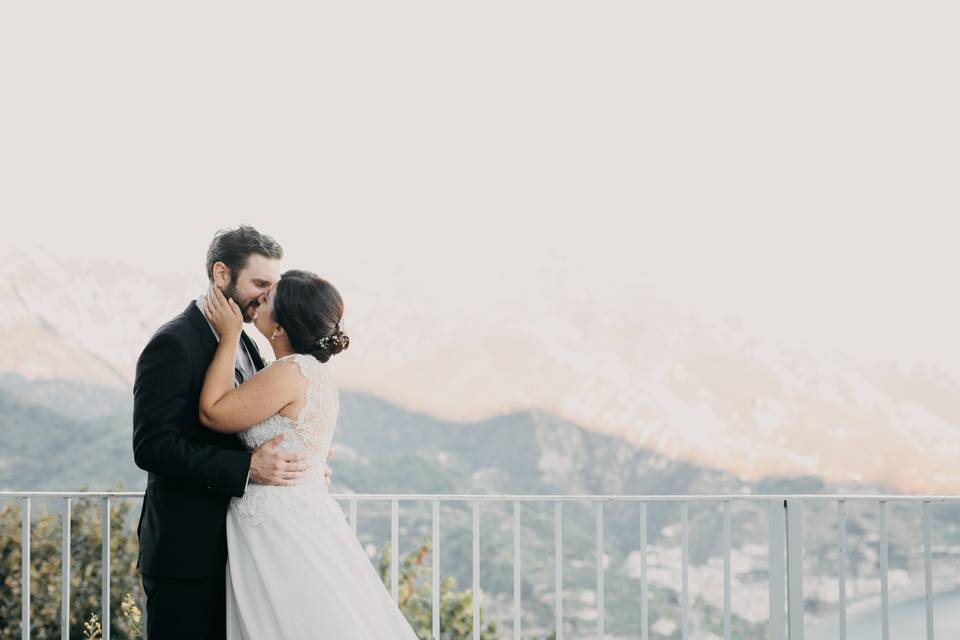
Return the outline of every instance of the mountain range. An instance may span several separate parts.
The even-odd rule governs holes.
[[[503,298],[476,315],[463,292],[444,293],[397,276],[374,285],[337,278],[347,303],[352,347],[332,362],[342,389],[371,394],[398,406],[447,421],[468,424],[515,412],[544,412],[676,460],[754,480],[773,474],[811,475],[847,485],[862,483],[888,486],[908,492],[948,493],[960,491],[960,386],[953,375],[929,365],[868,362],[786,346],[752,334],[743,323],[727,318],[704,318],[648,289],[621,290],[615,283],[586,283],[545,269],[539,287],[504,288]],[[58,385],[68,381],[126,392],[130,385],[136,356],[155,328],[203,291],[203,274],[153,275],[126,264],[91,260],[63,260],[36,245],[6,246],[0,255],[0,293],[7,302],[0,317],[0,375],[33,383]],[[79,411],[92,410],[81,398]]]

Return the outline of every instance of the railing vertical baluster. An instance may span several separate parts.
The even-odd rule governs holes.
[[[879,504],[880,548],[881,609],[881,627],[883,640],[889,640],[889,593],[888,570],[888,502],[881,500]]]
[[[521,524],[520,511],[521,505],[520,501],[513,501],[514,519],[513,525],[514,567],[514,640],[521,640],[521,617],[522,611],[521,596],[522,578],[520,528]]]
[[[101,612],[101,640],[110,640],[110,586],[111,564],[110,546],[111,542],[111,526],[110,522],[111,506],[111,499],[108,495],[102,499],[103,518],[102,525],[102,579]]]
[[[640,505],[640,537],[641,559],[641,613],[640,617],[641,631],[641,640],[649,640],[648,592],[647,571],[647,555],[648,549],[647,534],[648,530],[647,513],[647,503],[643,501]]]
[[[724,612],[723,617],[724,639],[731,640],[732,627],[731,622],[731,584],[732,580],[731,559],[731,504],[729,500],[723,500],[723,549],[724,583],[723,587],[724,591]]]
[[[925,588],[926,614],[926,640],[934,640],[934,619],[933,602],[934,594],[933,589],[931,523],[931,503],[925,500],[922,505],[924,556]]]
[[[439,500],[432,500],[432,564],[431,568],[432,578],[432,639],[439,640],[440,636],[440,541],[439,518]]]
[[[803,560],[802,533],[802,501],[798,499],[788,499],[786,503],[787,507],[787,569],[788,583],[788,636],[790,640],[803,640],[804,634]]]
[[[29,640],[31,631],[31,604],[30,600],[31,578],[31,498],[26,496],[22,501],[21,573],[22,608],[21,621],[21,640]]]
[[[555,511],[554,515],[555,521],[555,636],[556,640],[563,640],[563,557],[562,534],[562,501],[555,501]]]
[[[603,532],[603,502],[599,500],[596,505],[596,600],[598,616],[597,619],[597,635],[599,640],[603,640],[604,636],[605,611],[604,608],[604,568],[603,563],[604,555]]]
[[[391,501],[391,591],[394,603],[397,604],[399,595],[399,525],[399,502],[396,498]]]
[[[358,517],[357,500],[353,499],[349,503],[349,518],[351,525],[352,530],[355,536],[357,533],[357,521]]]
[[[69,640],[70,622],[70,574],[71,502],[71,498],[65,496],[63,506],[62,521],[62,580],[61,603],[61,640]]]
[[[472,576],[473,580],[472,589],[473,636],[474,640],[480,640],[480,593],[479,578],[480,568],[479,564],[480,556],[479,529],[479,502],[473,502],[473,569]]]
[[[768,505],[769,567],[769,610],[770,640],[786,640],[785,627],[785,527],[784,501],[778,498],[770,500]]]
[[[848,549],[846,535],[846,508],[844,500],[838,500],[839,556],[838,579],[838,610],[839,640],[847,640],[847,609],[846,586],[846,576],[848,560]]]
[[[689,600],[688,577],[689,553],[689,519],[688,515],[689,507],[688,503],[684,501],[681,505],[681,582],[682,600],[681,623],[681,636],[683,640],[687,640],[689,636]]]

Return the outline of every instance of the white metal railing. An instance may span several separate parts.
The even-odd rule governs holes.
[[[846,640],[846,573],[847,569],[846,506],[850,501],[879,504],[881,595],[881,623],[884,640],[889,640],[888,548],[887,509],[890,502],[921,503],[926,611],[926,640],[934,640],[934,625],[931,531],[931,507],[933,503],[960,503],[960,496],[840,495],[647,495],[515,495],[329,494],[333,499],[349,502],[349,520],[355,534],[357,530],[358,502],[389,501],[391,506],[391,593],[395,603],[398,599],[399,555],[399,502],[432,502],[432,637],[440,638],[439,598],[440,502],[464,502],[472,505],[472,594],[480,594],[480,565],[479,526],[480,504],[488,502],[513,502],[514,640],[521,639],[521,587],[522,569],[520,547],[521,504],[525,502],[554,502],[555,558],[563,560],[562,511],[564,502],[595,502],[596,548],[597,639],[604,638],[605,611],[604,606],[603,525],[604,503],[640,502],[641,591],[639,600],[642,640],[649,638],[647,559],[647,504],[667,502],[681,505],[681,634],[685,640],[690,637],[690,607],[688,587],[689,544],[689,503],[713,503],[722,505],[724,639],[731,640],[731,502],[766,502],[769,519],[769,627],[771,640],[804,640],[801,506],[806,502],[834,502],[838,505],[839,557],[838,568],[840,640]],[[30,544],[32,499],[63,499],[61,638],[68,639],[69,629],[70,545],[70,514],[73,499],[100,499],[103,509],[102,638],[110,638],[110,512],[112,499],[142,499],[143,492],[20,492],[0,491],[0,498],[14,498],[22,501],[22,639],[30,638]],[[556,640],[563,640],[563,562],[558,560],[555,564],[555,610]],[[473,639],[480,639],[480,597],[473,599]]]

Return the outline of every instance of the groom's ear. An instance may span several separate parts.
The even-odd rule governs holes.
[[[230,284],[230,271],[226,264],[222,262],[216,262],[213,266],[212,272],[213,278],[213,284],[222,289],[226,287]]]

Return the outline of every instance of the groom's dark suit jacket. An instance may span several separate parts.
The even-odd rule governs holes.
[[[205,317],[193,301],[185,311],[157,330],[138,359],[134,386],[133,449],[136,464],[148,472],[148,483],[138,526],[139,548],[138,568],[146,575],[161,577],[196,578],[222,574],[226,560],[226,513],[231,496],[241,497],[245,490],[251,456],[236,435],[216,433],[199,423],[199,397],[206,370],[216,350],[218,343]],[[257,371],[265,366],[256,346],[246,333],[241,333]]]

